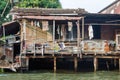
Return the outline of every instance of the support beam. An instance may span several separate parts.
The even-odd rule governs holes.
[[[117,59],[114,59],[114,67],[118,66],[117,65]]]
[[[107,60],[106,62],[106,66],[108,71],[109,71],[109,64]]]
[[[82,19],[82,40],[84,40],[84,16]]]
[[[120,57],[119,59],[119,72],[120,70]]]
[[[98,68],[98,60],[95,55],[94,60],[94,72],[96,72]]]
[[[55,20],[53,20],[53,50],[55,46]],[[53,57],[55,53],[55,49],[53,55]]]
[[[54,72],[56,72],[56,57],[54,57]]]
[[[29,68],[29,58],[26,58],[26,69],[28,72]]]
[[[78,53],[78,57],[80,52],[79,50],[80,46],[79,48],[80,42],[80,23],[78,19],[77,24],[77,43]]]
[[[76,56],[75,58],[74,56],[74,69],[76,73],[77,71],[78,61]]]
[[[4,52],[3,52],[5,56],[6,51],[5,50],[6,44],[5,46],[6,42],[6,38],[5,34],[6,36],[5,31],[5,27],[3,25],[3,31],[4,43]]]

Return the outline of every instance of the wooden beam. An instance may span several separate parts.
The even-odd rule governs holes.
[[[117,63],[117,59],[114,59],[114,67],[116,67]]]
[[[56,57],[54,57],[54,72],[56,72]]]
[[[29,68],[29,58],[26,58],[26,69],[28,72]]]
[[[119,73],[120,71],[120,57],[119,59]]]
[[[107,70],[109,70],[109,64],[107,60],[106,63]]]
[[[117,59],[120,57],[114,56],[95,56],[98,58],[107,58],[110,59],[108,58]]]
[[[79,54],[79,50],[80,40],[80,23],[78,19],[77,24],[77,42],[78,54]],[[79,55],[78,55],[78,56],[79,56]]]
[[[93,62],[94,60],[94,72],[96,72],[98,68],[98,61],[95,55]]]
[[[119,26],[120,24],[118,23],[85,23],[85,25],[91,25],[89,24],[94,25],[108,25],[115,26]]]
[[[53,48],[54,50],[53,57],[55,52],[54,46],[55,48],[55,20],[53,20]]]
[[[62,16],[21,16],[23,17],[19,16],[18,15],[19,18],[32,19],[47,20],[80,20],[82,18],[80,17],[74,17]]]
[[[75,58],[74,56],[74,69],[76,73],[77,71],[78,61],[76,56]]]
[[[3,31],[4,43],[4,50],[3,54],[6,55],[5,52],[6,54],[5,47],[6,42],[6,38],[5,34],[6,36],[5,31],[5,27],[3,25]]]
[[[84,40],[84,16],[82,19],[82,40]]]

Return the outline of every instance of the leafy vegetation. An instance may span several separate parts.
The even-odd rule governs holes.
[[[15,3],[14,6],[15,6],[23,8],[37,8],[35,7],[40,8],[61,8],[61,2],[60,4],[59,0],[17,0],[20,2]],[[11,17],[6,17],[9,12],[13,6],[12,7],[13,4],[9,1],[13,1],[11,0],[0,0],[0,25],[5,22],[7,22],[11,20]],[[7,6],[8,1],[9,3]],[[4,15],[3,13],[4,11]]]
[[[20,1],[17,5],[18,7],[29,8],[37,7],[42,8],[61,8],[61,2],[60,4],[59,0],[20,0]]]
[[[3,23],[11,20],[10,18],[6,17],[10,10],[11,9],[11,5],[10,4],[8,4],[9,0],[2,0],[0,1],[0,26]],[[8,5],[7,4],[8,4]]]

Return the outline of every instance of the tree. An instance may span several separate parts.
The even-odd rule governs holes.
[[[1,0],[0,3],[0,25],[5,22],[9,21],[11,19],[6,17],[10,10],[11,9],[10,0]]]
[[[14,6],[16,6],[24,8],[34,8],[36,7],[41,8],[61,8],[61,2],[60,4],[59,0],[19,0],[19,2],[14,4]],[[0,0],[0,25],[5,22],[7,22],[11,20],[11,17],[9,18],[6,17],[9,12],[13,6],[13,4],[9,1],[15,1],[13,0]]]
[[[43,8],[61,8],[61,2],[60,4],[59,0],[20,0],[20,2],[15,6],[26,8],[32,8],[36,7]]]

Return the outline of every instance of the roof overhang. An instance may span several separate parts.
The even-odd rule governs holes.
[[[32,19],[45,20],[80,20],[82,18],[80,17],[76,17],[64,16],[18,16],[17,20],[18,19]]]
[[[80,14],[79,16],[84,16],[84,21],[85,25],[93,24],[94,25],[120,25],[120,14],[100,14],[96,13],[98,14],[88,13],[90,14],[81,14],[83,15]]]

